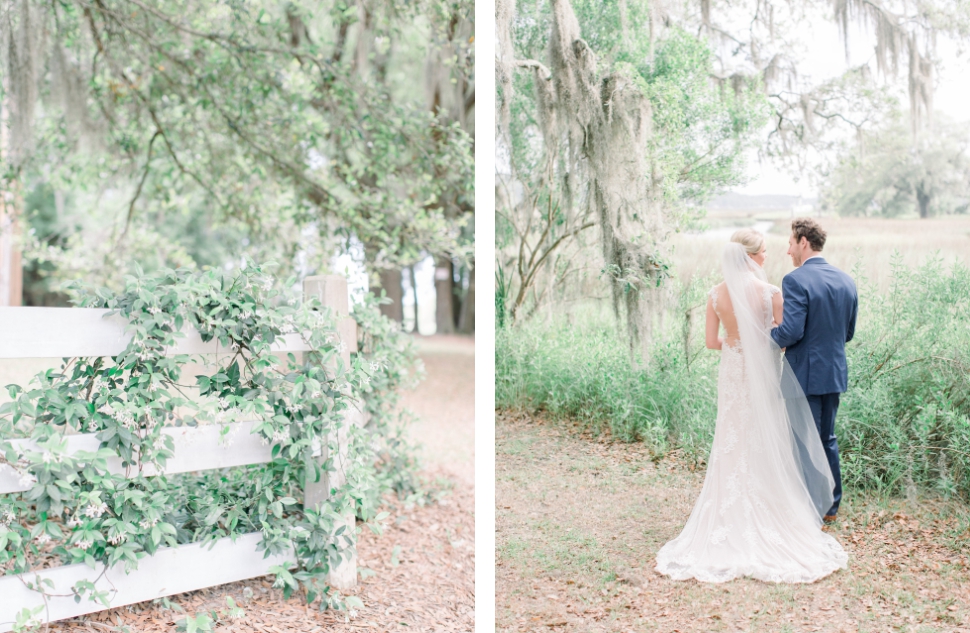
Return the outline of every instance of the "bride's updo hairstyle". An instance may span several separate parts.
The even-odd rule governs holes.
[[[735,242],[740,244],[745,247],[746,252],[750,255],[754,255],[760,252],[764,246],[765,242],[764,237],[761,233],[749,228],[737,230],[731,237],[731,242]]]

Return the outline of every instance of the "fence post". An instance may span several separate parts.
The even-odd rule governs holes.
[[[338,330],[343,347],[340,355],[345,367],[350,365],[351,352],[357,352],[357,340],[356,323],[349,315],[349,299],[347,279],[339,275],[324,275],[305,278],[303,286],[304,298],[316,297],[324,307],[330,308],[338,318]],[[352,410],[345,413],[344,424],[337,432],[338,454],[334,456],[335,471],[324,475],[319,482],[306,481],[304,492],[304,507],[315,507],[329,498],[331,488],[343,485],[346,481],[348,425],[355,423],[357,411]],[[329,583],[338,590],[349,590],[357,586],[357,552],[330,572]],[[356,548],[356,513],[352,510],[342,518],[348,534]],[[324,463],[329,457],[329,447],[324,443],[318,463]]]

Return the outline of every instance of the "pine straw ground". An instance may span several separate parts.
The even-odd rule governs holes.
[[[395,499],[389,509],[391,515],[383,535],[377,536],[365,528],[358,545],[359,566],[371,570],[353,593],[363,601],[365,607],[352,613],[309,609],[295,595],[285,602],[281,590],[272,588],[270,576],[178,595],[171,598],[185,613],[167,607],[159,600],[110,610],[50,625],[50,630],[77,633],[156,633],[176,631],[176,622],[186,616],[226,609],[226,596],[232,597],[245,612],[246,616],[233,620],[224,617],[213,629],[220,633],[270,632],[275,633],[308,633],[330,631],[472,631],[474,627],[474,500],[471,488],[437,476],[437,484],[445,486],[437,502],[424,506],[409,506]]]
[[[692,472],[673,458],[654,464],[643,446],[581,436],[580,430],[515,413],[499,412],[496,418],[496,618],[498,631],[672,631],[859,632],[970,632],[969,509],[957,503],[934,500],[877,499],[849,491],[833,533],[850,554],[849,568],[810,585],[776,585],[745,579],[719,585],[672,581],[654,572],[656,550],[681,530],[702,484],[703,472]]]

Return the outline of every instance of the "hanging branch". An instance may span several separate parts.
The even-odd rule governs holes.
[[[141,177],[138,183],[135,193],[130,202],[124,228],[117,242],[121,243],[127,234],[131,220],[133,216],[135,204],[139,197],[150,170],[150,166],[152,154],[153,145],[156,139],[162,134],[160,130],[156,130],[151,139],[148,145],[145,166]]]

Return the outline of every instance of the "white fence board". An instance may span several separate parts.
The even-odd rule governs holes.
[[[296,561],[292,553],[264,558],[265,552],[255,550],[262,534],[254,533],[238,536],[234,544],[229,536],[206,546],[197,543],[159,549],[154,556],[141,558],[136,570],[126,575],[123,563],[110,568],[96,584],[98,590],[109,590],[111,607],[122,606],[204,588],[266,575],[272,566]],[[23,579],[13,576],[0,577],[0,633],[11,631],[17,613],[26,607],[36,607],[44,604],[43,596],[25,587],[24,581],[35,582],[37,576],[54,581],[55,588],[49,592],[68,594],[75,582],[86,579],[94,581],[103,569],[102,565],[95,570],[83,564],[75,564],[23,575]],[[84,599],[77,604],[72,597],[54,597],[49,599],[47,612],[43,616],[43,621],[55,621],[105,610],[101,604]]]
[[[222,425],[209,425],[198,427],[166,427],[161,433],[173,437],[174,447],[173,456],[167,460],[164,469],[159,470],[147,465],[142,472],[145,476],[154,476],[161,473],[172,474],[266,463],[272,460],[272,445],[263,443],[261,436],[251,432],[259,421],[245,421],[230,424],[226,440],[222,436]],[[0,494],[30,490],[33,483],[21,479],[19,474],[7,464],[0,464]],[[78,434],[66,436],[68,453],[73,454],[80,451],[97,452],[100,443],[95,434]],[[30,440],[26,439],[10,440],[13,446],[23,452],[28,452],[41,450]],[[344,414],[348,424],[361,425],[364,415],[356,409],[351,409]],[[125,474],[120,458],[109,458],[107,462],[109,472],[116,474]],[[314,450],[314,456],[322,455],[321,448]],[[129,476],[136,476],[138,472],[130,471]]]
[[[258,422],[246,421],[229,424],[229,441],[221,438],[222,425],[210,425],[198,427],[167,427],[161,432],[173,438],[175,448],[173,457],[169,458],[162,472],[171,474],[271,462],[271,446],[262,444],[259,435],[252,434],[252,430]],[[29,490],[33,483],[21,483],[19,476],[9,465],[0,465],[0,494]],[[69,454],[80,451],[97,452],[100,442],[94,433],[67,436]],[[40,450],[29,439],[11,440],[14,446],[25,452]],[[120,458],[108,459],[108,470],[114,474],[125,474]],[[161,472],[148,465],[141,474],[153,476]],[[131,477],[138,472],[130,472]]]
[[[104,318],[110,311],[106,309],[83,308],[0,307],[0,358],[49,358],[113,356],[122,352],[132,337],[124,331],[126,321],[118,315]],[[187,328],[184,338],[178,338],[176,347],[170,350],[169,354],[211,354],[228,352],[216,341],[202,342],[200,335],[194,328]],[[276,340],[272,350],[284,352],[308,351],[309,348],[298,334],[287,334]],[[341,334],[348,325],[340,322],[338,328]]]

